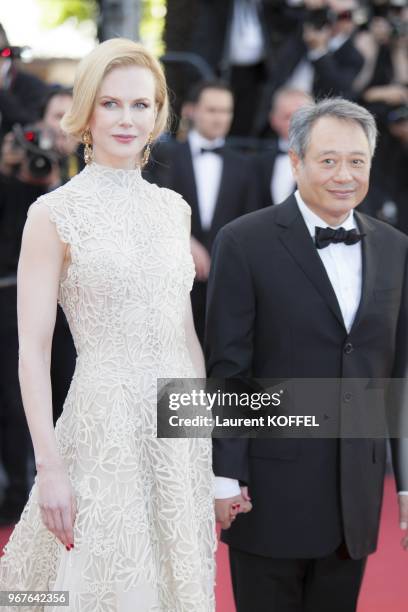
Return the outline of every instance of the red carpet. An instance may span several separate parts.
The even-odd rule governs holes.
[[[368,563],[358,609],[358,612],[408,612],[408,552],[404,552],[400,546],[401,533],[398,526],[398,518],[395,489],[392,479],[388,478],[386,482],[378,552],[370,557]],[[217,563],[218,567],[216,592],[217,598],[217,612],[235,612],[232,595],[227,558],[227,550],[225,545],[220,544],[217,555]],[[2,548],[9,537],[10,529],[0,529],[0,547]]]
[[[384,500],[378,550],[375,554],[370,556],[366,571],[358,608],[358,612],[408,612],[408,551],[404,552],[400,545],[402,534],[398,525],[398,514],[394,481],[388,477],[385,484]],[[217,598],[217,612],[235,612],[229,575],[227,556],[227,547],[220,542],[217,555],[217,563],[218,567],[216,592]]]

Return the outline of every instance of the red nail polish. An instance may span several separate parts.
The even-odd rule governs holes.
[[[67,551],[70,551],[70,547],[69,546],[65,546]]]

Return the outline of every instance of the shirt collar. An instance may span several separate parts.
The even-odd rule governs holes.
[[[203,137],[197,130],[193,129],[188,133],[188,139],[193,156],[197,155],[201,153],[201,148],[216,148],[224,146],[225,142],[225,138],[217,138],[213,140],[209,140]]]
[[[350,35],[342,34],[344,33],[339,33],[331,38],[328,45],[330,51],[333,52],[337,51],[341,46],[343,46],[350,37]]]
[[[313,212],[306,204],[301,197],[298,189],[295,193],[295,197],[300,211],[310,234],[313,239],[315,238],[315,227],[330,227],[334,229],[341,227],[347,230],[353,229],[357,229],[354,213],[354,211],[350,211],[348,216],[341,225],[336,226],[330,225]]]
[[[278,147],[280,151],[287,153],[289,150],[289,141],[282,138],[279,138],[278,141]]]

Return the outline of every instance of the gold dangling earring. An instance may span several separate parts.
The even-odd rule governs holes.
[[[153,135],[154,134],[150,133],[146,145],[146,147],[143,154],[141,163],[141,167],[144,168],[147,164],[148,163],[151,151],[151,147],[153,140]]]
[[[93,159],[92,136],[89,128],[88,128],[83,132],[82,137],[82,142],[85,146],[84,147],[84,160],[86,165],[89,165],[93,160]]]

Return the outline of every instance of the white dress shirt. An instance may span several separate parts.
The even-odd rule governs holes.
[[[362,281],[362,256],[361,241],[353,245],[345,245],[344,243],[330,244],[325,248],[317,250],[331,283],[337,298],[347,332],[350,332],[361,299]],[[316,227],[328,227],[327,223],[312,211],[303,201],[297,190],[295,196],[301,213],[309,233],[314,241]],[[232,497],[241,494],[238,480],[221,477],[215,477],[215,498],[220,499]],[[334,229],[341,227],[347,230],[354,229],[358,230],[353,211],[351,211],[346,220],[339,226],[328,226]],[[408,492],[402,491],[398,494],[408,495]]]
[[[260,20],[257,8],[257,0],[234,0],[233,13],[230,34],[230,47],[229,59],[231,64],[236,65],[254,65],[260,62],[264,56],[264,37]]]
[[[195,130],[191,130],[188,136],[188,140],[192,156],[194,174],[197,192],[198,204],[201,223],[203,230],[208,230],[211,225],[216,205],[220,187],[223,167],[223,160],[220,154],[216,153],[202,153],[201,148],[208,149],[222,147],[225,143],[225,139],[220,138],[210,141],[203,137]]]
[[[288,141],[279,138],[279,149],[285,152],[285,154],[281,153],[277,155],[275,162],[271,179],[271,187],[270,185],[272,200],[276,204],[280,204],[293,192],[295,185],[289,156],[286,152],[288,151]]]

